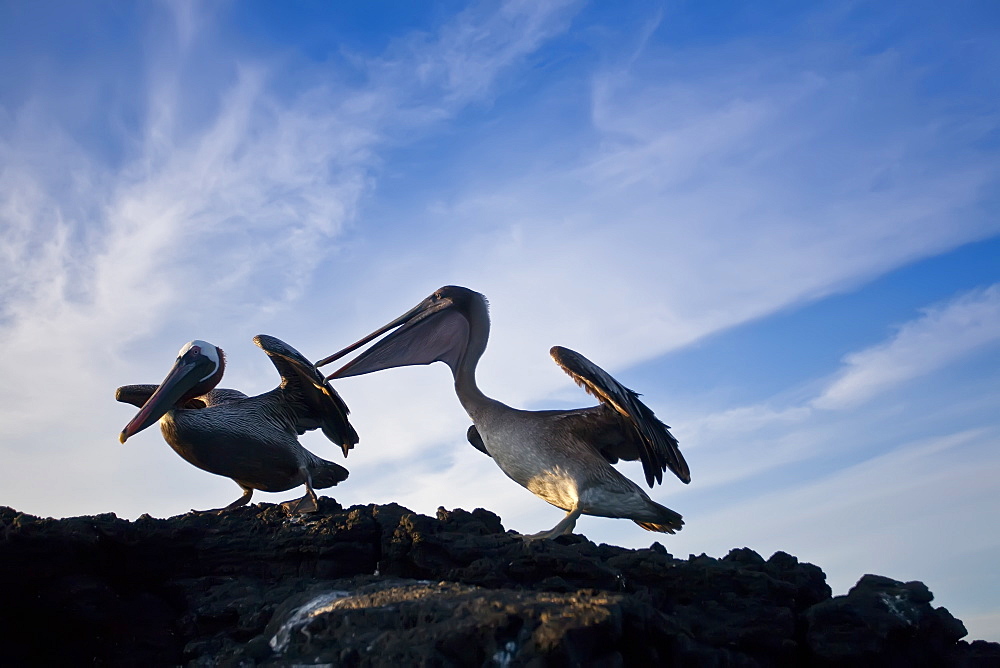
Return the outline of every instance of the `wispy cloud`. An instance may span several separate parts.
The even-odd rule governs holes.
[[[544,43],[567,28],[575,9],[581,5],[580,0],[552,0],[545,2],[526,2],[522,0],[508,0],[497,5],[490,3],[474,4],[462,12],[436,35],[415,37],[408,43],[413,59],[396,57],[389,69],[397,69],[400,65],[413,71],[421,86],[441,90],[444,94],[439,98],[451,105],[462,104],[488,96],[498,78],[510,67],[536,51]]]
[[[441,234],[392,251],[402,273],[421,272],[430,288],[455,276],[491,296],[496,327],[484,365],[502,392],[550,392],[559,378],[541,369],[550,364],[543,352],[554,343],[580,347],[610,366],[633,364],[783,308],[852,288],[876,275],[997,232],[996,219],[970,212],[996,177],[992,157],[955,137],[981,121],[956,118],[952,124],[933,124],[918,111],[916,84],[896,61],[877,55],[852,58],[830,73],[816,73],[820,58],[806,52],[798,69],[767,53],[727,50],[719,54],[664,53],[653,49],[592,74],[590,126],[567,124],[578,149],[568,157],[553,148],[554,157],[539,167],[513,164],[486,183],[448,184],[458,195],[427,210],[407,213],[421,226],[448,219]],[[515,146],[534,156],[540,151],[535,134],[511,125],[478,140],[481,152],[501,154]],[[887,86],[897,117],[877,121],[884,133],[854,128]],[[954,146],[965,159],[938,160],[945,146]],[[694,57],[704,57],[691,78],[684,66]],[[544,116],[552,101],[538,102],[537,116]],[[435,259],[431,264],[407,261],[418,256]],[[516,312],[517,326],[503,325]],[[518,356],[520,369],[505,362]]]
[[[852,406],[894,386],[942,367],[973,352],[983,346],[1000,341],[1000,283],[983,289],[964,294],[946,303],[927,308],[921,318],[902,325],[891,340],[883,344],[852,354],[845,358],[845,368],[836,379],[813,403],[816,408],[837,409]]]
[[[836,576],[836,587],[842,591],[868,569],[886,568],[891,561],[908,560],[911,576],[918,577],[920,563],[948,560],[942,551],[923,554],[913,546],[924,543],[923,536],[930,532],[935,535],[934,545],[962,545],[962,551],[974,552],[987,547],[996,548],[996,537],[976,530],[996,508],[981,459],[997,434],[991,430],[972,430],[902,444],[890,452],[843,469],[835,469],[818,481],[787,480],[787,484],[707,514],[692,533],[718,543],[717,548],[734,541],[750,544],[765,552],[786,549],[778,541],[784,541],[807,558],[812,554],[822,554],[824,565]],[[955,518],[948,496],[958,494],[963,500],[984,503],[982,510]],[[879,545],[880,556],[872,552],[872,545]],[[840,542],[834,536],[850,537]]]
[[[755,479],[791,465],[820,460],[840,463],[862,460],[875,456],[894,439],[886,436],[884,422],[895,418],[885,412],[893,400],[892,390],[931,375],[987,346],[1000,341],[1000,292],[997,285],[958,295],[945,303],[926,308],[921,316],[902,325],[884,342],[846,356],[841,368],[824,381],[815,381],[813,394],[799,388],[791,402],[787,397],[772,397],[762,403],[735,407],[705,415],[688,415],[682,423],[686,446],[696,460],[703,458],[704,473],[698,477],[699,488],[706,490]],[[910,438],[906,428],[894,432],[898,438]],[[858,410],[865,401],[871,404],[867,410]],[[940,420],[948,422],[943,411]],[[846,428],[854,433],[845,437]]]
[[[503,2],[474,2],[434,32],[412,32],[390,44],[385,53],[374,56],[346,54],[371,82],[366,94],[360,98],[369,116],[380,117],[387,135],[397,141],[412,139],[412,131],[453,117],[467,105],[475,103],[488,104],[497,92],[498,81],[529,58],[543,45],[566,30],[574,14],[582,6],[580,0],[553,0],[545,2],[524,2],[520,0],[507,0]]]
[[[928,308],[921,318],[903,325],[891,340],[881,345],[849,355],[845,360],[845,368],[838,377],[812,404],[818,408],[843,408],[857,404],[893,386],[934,370],[963,357],[983,346],[1000,341],[1000,284],[965,294],[945,304]]]

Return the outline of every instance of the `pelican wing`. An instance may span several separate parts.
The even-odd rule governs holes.
[[[677,440],[647,406],[639,400],[637,393],[622,385],[602,369],[583,356],[566,348],[555,346],[549,351],[552,357],[581,387],[623,418],[633,434],[624,436],[619,440],[609,438],[604,447],[597,446],[609,461],[614,457],[628,460],[641,459],[647,484],[652,488],[654,481],[662,483],[662,473],[669,468],[681,480],[686,483],[690,481],[689,468],[679,449]],[[592,420],[599,417],[598,413],[588,416]]]
[[[543,411],[539,413],[550,413],[553,418],[558,418],[562,426],[575,434],[580,441],[590,444],[611,464],[616,464],[619,460],[634,461],[639,459],[643,449],[643,444],[637,431],[629,424],[628,419],[606,404],[586,408],[570,410]]]
[[[478,450],[490,457],[492,457],[486,448],[482,437],[475,426],[471,424],[467,431],[467,438],[470,444]]]
[[[277,338],[266,335],[257,335],[253,340],[269,357],[282,378],[279,388],[288,404],[296,410],[296,426],[300,433],[320,427],[328,439],[342,447],[345,457],[358,441],[358,435],[348,420],[349,411],[345,402],[313,364],[292,347]]]
[[[199,409],[234,402],[246,398],[245,394],[237,390],[220,388],[215,388],[205,395],[188,400],[182,407],[188,409]],[[158,386],[154,384],[137,384],[124,386],[117,388],[115,397],[117,401],[130,404],[142,408],[156,390]]]
[[[139,384],[135,385],[128,385],[117,388],[115,398],[117,401],[130,404],[139,408],[142,408],[158,387],[156,384]]]

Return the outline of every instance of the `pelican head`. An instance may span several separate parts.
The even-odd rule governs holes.
[[[224,353],[221,349],[205,341],[194,340],[182,347],[171,370],[132,420],[125,426],[120,435],[120,440],[123,444],[128,438],[158,421],[163,415],[176,406],[194,397],[200,396],[212,390],[221,380],[225,365]]]
[[[466,288],[457,286],[443,286],[403,315],[344,349],[318,362],[316,366],[323,366],[348,354],[391,330],[396,330],[327,378],[344,378],[400,366],[428,364],[438,361],[446,362],[455,374],[469,346],[472,322],[488,329],[488,305],[485,296]],[[485,348],[485,335],[482,339],[482,347]]]

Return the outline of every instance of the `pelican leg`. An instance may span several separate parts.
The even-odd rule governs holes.
[[[289,513],[310,513],[318,511],[318,498],[312,487],[311,477],[307,469],[302,468],[301,471],[305,477],[306,495],[299,499],[282,503],[282,507]]]
[[[191,512],[198,514],[221,514],[223,513],[245,505],[250,501],[253,493],[253,489],[240,484],[240,486],[244,491],[242,496],[230,504],[222,508],[207,510],[192,510]]]
[[[561,535],[571,533],[577,521],[583,510],[577,507],[567,513],[567,515],[554,527],[550,530],[528,535],[520,535],[524,540],[529,541],[544,539],[552,539]]]

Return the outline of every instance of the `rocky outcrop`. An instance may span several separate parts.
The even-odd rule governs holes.
[[[397,505],[343,507],[323,497],[318,514],[291,517],[279,506],[261,504],[218,515],[191,514],[163,520],[144,516],[131,523],[111,514],[58,520],[37,518],[0,507],[0,619],[5,665],[258,665],[327,664],[348,666],[691,665],[726,666],[1000,666],[1000,644],[962,641],[966,628],[945,609],[931,607],[932,594],[923,584],[867,575],[845,596],[833,597],[821,569],[780,551],[766,560],[748,548],[737,549],[720,559],[704,556],[676,559],[657,543],[641,551],[593,544],[580,535],[530,543],[504,532],[499,517],[487,511],[439,510],[437,518],[424,517]]]

